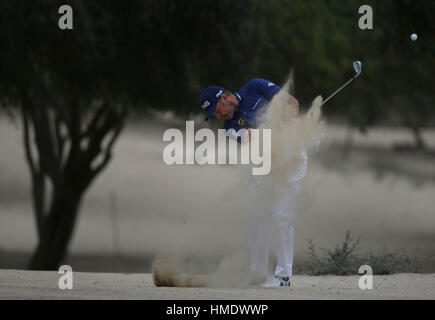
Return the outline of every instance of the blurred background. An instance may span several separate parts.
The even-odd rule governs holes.
[[[377,1],[340,0],[286,1],[132,0],[125,2],[111,0],[61,1],[0,1],[0,268],[55,269],[66,262],[76,271],[149,272],[154,255],[169,251],[184,251],[212,261],[239,251],[246,252],[249,238],[249,207],[246,195],[246,172],[237,166],[167,166],[163,161],[163,132],[170,127],[184,129],[186,120],[195,120],[195,128],[207,127],[217,129],[223,125],[218,120],[204,122],[198,94],[208,85],[219,85],[236,92],[251,78],[264,78],[283,85],[293,68],[295,84],[293,93],[305,111],[317,94],[326,97],[353,75],[352,61],[361,60],[363,74],[324,106],[325,138],[320,148],[310,156],[308,175],[302,188],[295,224],[295,269],[302,271],[309,256],[310,240],[322,247],[331,248],[343,242],[349,230],[365,250],[386,255],[399,250],[418,259],[421,272],[435,272],[435,151],[434,64],[435,48],[434,1],[383,0]],[[60,5],[69,4],[73,10],[73,30],[61,30],[58,26]],[[358,25],[361,5],[370,5],[373,10],[373,30],[361,30]],[[412,33],[419,35],[416,41],[409,39]]]

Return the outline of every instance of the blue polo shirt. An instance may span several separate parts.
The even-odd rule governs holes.
[[[278,93],[281,88],[268,80],[256,78],[258,79],[253,79],[246,83],[239,91],[234,93],[239,102],[239,106],[238,110],[230,120],[225,120],[224,125],[224,129],[228,130],[233,128],[236,132],[241,129],[246,129],[256,127],[260,124],[258,115],[263,112],[264,112],[274,95]],[[241,138],[239,137],[236,139],[240,142]]]

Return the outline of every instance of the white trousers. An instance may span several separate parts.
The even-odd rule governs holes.
[[[267,276],[268,272],[268,259],[272,224],[275,228],[275,249],[277,261],[275,272],[275,276],[286,277],[290,277],[292,274],[294,243],[294,233],[293,222],[295,205],[295,201],[300,188],[301,183],[306,174],[307,166],[307,158],[305,152],[303,159],[299,162],[297,166],[290,171],[283,174],[277,175],[253,176],[253,180],[250,186],[251,210],[251,224],[250,235],[251,257],[251,270],[257,278],[262,278]]]

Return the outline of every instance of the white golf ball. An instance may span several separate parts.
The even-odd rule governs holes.
[[[412,41],[416,41],[418,37],[417,34],[413,33],[413,35],[412,33],[410,37]]]

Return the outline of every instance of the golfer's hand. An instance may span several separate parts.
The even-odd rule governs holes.
[[[288,101],[289,102],[287,102],[290,108],[290,112],[293,118],[298,116],[299,108],[299,103],[297,99],[291,95],[289,93]]]
[[[299,108],[299,103],[297,99],[291,95],[289,95],[288,103],[295,106],[298,111]]]

